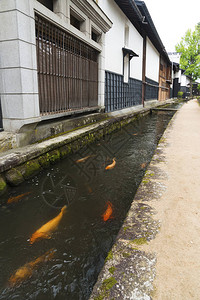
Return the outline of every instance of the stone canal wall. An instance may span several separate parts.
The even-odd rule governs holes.
[[[153,103],[146,108],[138,107],[131,108],[110,114],[107,118],[92,125],[88,125],[84,127],[71,131],[65,134],[55,136],[55,137],[35,144],[7,151],[0,158],[0,194],[5,193],[7,186],[16,186],[39,173],[42,169],[46,168],[69,155],[76,152],[80,149],[88,144],[93,143],[94,141],[102,139],[105,135],[109,134],[116,130],[118,130],[122,127],[149,113],[152,107],[156,107],[174,102],[174,100],[167,100],[166,102],[158,103],[160,102]]]

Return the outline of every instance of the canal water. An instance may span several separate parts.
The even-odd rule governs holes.
[[[85,148],[45,170],[39,175],[17,187],[10,190],[0,198],[4,204],[0,207],[0,263],[1,267],[0,278],[0,300],[7,300],[11,299],[20,300],[36,299],[40,300],[61,299],[77,300],[88,299],[108,252],[112,246],[129,209],[139,184],[155,150],[158,142],[173,113],[158,113],[146,116],[139,120],[106,137],[102,140]],[[41,239],[30,245],[30,238],[35,231],[50,220],[57,216],[64,205],[68,207],[57,228],[48,239]],[[11,284],[11,276],[24,270],[23,265],[28,271],[28,275],[23,273],[21,281],[15,284]],[[103,216],[108,207],[108,203],[112,207],[112,214],[107,213],[108,219],[104,221]],[[117,162],[113,169],[105,170],[106,166],[112,163],[114,156]],[[37,260],[45,255],[50,249],[53,254],[45,259]],[[84,161],[78,162],[77,160],[87,157]],[[7,205],[8,199],[13,203]]]

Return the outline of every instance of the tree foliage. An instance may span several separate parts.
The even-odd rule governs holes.
[[[181,42],[176,45],[176,51],[180,53],[181,53],[180,63],[180,67],[185,70],[185,74],[191,76],[193,80],[195,80],[200,79],[200,21],[195,28],[196,29],[192,32],[189,28],[187,31],[184,37],[181,38]]]

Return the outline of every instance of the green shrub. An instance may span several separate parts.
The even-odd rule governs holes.
[[[183,92],[181,91],[179,91],[177,96],[179,97],[177,98],[182,98],[183,94]]]

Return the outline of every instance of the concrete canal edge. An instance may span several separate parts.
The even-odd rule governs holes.
[[[75,153],[88,144],[93,143],[94,141],[102,139],[105,135],[109,134],[116,130],[118,130],[122,127],[149,113],[151,108],[157,107],[176,102],[173,100],[168,100],[161,103],[157,102],[153,102],[146,107],[139,107],[126,109],[118,112],[112,113],[104,120],[99,121],[94,124],[85,126],[82,127],[61,135],[59,135],[47,140],[20,148],[10,150],[2,154],[0,158],[0,195],[4,193],[8,186],[16,186],[20,184],[24,181],[34,176],[44,169],[73,153]]]
[[[144,300],[153,299],[156,292],[156,287],[154,281],[156,274],[156,254],[149,249],[151,240],[153,240],[159,232],[161,225],[160,221],[156,216],[156,211],[153,206],[153,201],[158,201],[166,189],[166,182],[168,175],[161,167],[167,163],[163,152],[167,144],[167,136],[178,113],[175,113],[159,142],[158,146],[141,182],[134,198],[130,209],[113,246],[106,258],[104,266],[99,274],[98,279],[93,289],[90,300],[98,300],[131,299]]]

